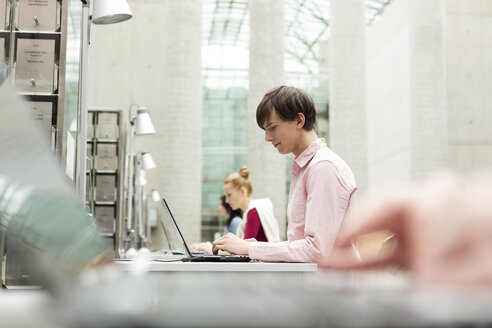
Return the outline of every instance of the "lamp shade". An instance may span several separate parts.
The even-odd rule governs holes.
[[[141,186],[145,186],[147,183],[146,175],[144,170],[141,170],[138,175],[136,181],[137,184]]]
[[[130,19],[133,15],[128,4],[126,0],[93,0],[92,22],[96,24],[111,24],[121,22]]]
[[[74,118],[71,122],[71,123],[69,127],[69,131],[72,132],[77,132],[77,120],[75,119]]]
[[[144,107],[142,107],[137,110],[136,124],[135,135],[154,134],[155,130],[149,115],[148,110]]]
[[[156,165],[151,155],[147,152],[142,152],[142,168],[145,170],[152,169],[156,167]]]
[[[156,189],[153,189],[151,193],[152,200],[155,202],[157,202],[161,200],[161,197],[159,193]]]

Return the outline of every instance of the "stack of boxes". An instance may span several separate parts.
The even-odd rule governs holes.
[[[112,109],[89,109],[88,116],[87,147],[86,197],[86,206],[88,211],[93,214],[95,222],[103,235],[109,238],[113,238],[113,242],[116,243],[116,235],[119,211],[120,182],[122,153],[120,140],[121,130],[121,111]]]

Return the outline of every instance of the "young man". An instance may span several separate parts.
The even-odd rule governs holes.
[[[341,226],[349,220],[356,201],[355,193],[356,187],[355,179],[349,166],[337,155],[327,147],[324,139],[319,139],[315,131],[315,122],[316,110],[311,96],[304,91],[293,87],[281,86],[267,92],[258,106],[256,116],[259,127],[265,130],[265,140],[270,143],[282,154],[294,153],[295,157],[292,163],[292,176],[289,196],[287,241],[273,243],[250,240],[242,240],[231,234],[227,234],[213,243],[214,254],[221,250],[237,254],[248,254],[251,259],[266,261],[305,262],[318,262],[330,254]]]

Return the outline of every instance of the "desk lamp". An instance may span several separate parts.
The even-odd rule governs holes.
[[[121,22],[125,21],[133,17],[133,15],[128,4],[126,0],[94,0],[93,3],[92,22],[95,24],[109,24]]]
[[[137,104],[132,104],[129,109],[130,132],[129,141],[128,168],[129,168],[128,183],[128,192],[127,215],[127,233],[131,230],[132,226],[132,209],[133,187],[133,177],[134,137],[135,135],[139,135],[154,134],[155,130],[149,115],[147,108],[138,106]],[[134,105],[138,107],[136,116],[132,117],[131,110]],[[150,159],[155,167],[155,163],[153,161],[151,157]],[[151,155],[147,153],[149,156]]]

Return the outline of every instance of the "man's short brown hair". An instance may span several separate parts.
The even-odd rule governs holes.
[[[276,114],[284,121],[293,121],[297,119],[298,113],[302,113],[305,118],[305,122],[303,129],[310,131],[314,128],[316,115],[316,111],[313,99],[308,93],[303,90],[289,86],[280,86],[272,89],[267,92],[257,107],[256,116],[257,123],[260,128],[264,129],[264,125],[271,115],[272,110],[275,110]]]

